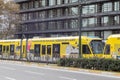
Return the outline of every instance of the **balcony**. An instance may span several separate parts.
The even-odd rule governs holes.
[[[78,32],[78,29],[58,29],[60,30],[56,29],[58,30],[41,30],[35,31],[37,30],[31,31],[32,30],[28,31],[23,31],[24,34],[31,34],[42,33],[40,34],[46,33],[44,34],[49,33],[58,33],[71,32]],[[98,31],[109,30],[113,30],[120,29],[120,25],[115,25],[113,26],[106,26],[100,27],[102,26],[94,27],[86,27],[82,28],[83,33],[85,30],[85,32],[88,31]],[[21,32],[16,33],[19,34],[21,34]]]
[[[109,2],[111,0],[82,0],[82,4],[84,5],[97,3],[104,2]]]
[[[13,0],[17,3],[27,1],[31,1],[29,0]]]
[[[95,17],[107,16],[114,15],[119,15],[120,13],[120,11],[112,11],[108,12],[104,12],[91,14],[82,14],[83,19],[84,18]]]
[[[29,23],[42,22],[55,21],[62,20],[75,19],[76,19],[80,16],[66,16],[62,17],[58,17],[52,18],[47,18],[43,19],[45,18],[41,19],[37,19],[31,20],[21,21],[21,24]]]
[[[82,31],[100,31],[109,30],[113,30],[120,29],[120,25],[112,25],[110,26],[102,26],[90,27],[86,27],[82,28]]]

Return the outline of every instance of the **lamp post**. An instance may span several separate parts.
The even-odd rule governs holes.
[[[79,42],[78,40],[79,44],[79,54],[78,58],[82,58],[82,50],[81,52],[82,48],[81,50],[82,45],[81,47],[82,40],[80,39],[82,39],[81,35],[82,31],[81,33],[82,29],[81,31],[82,25],[82,0],[81,0],[79,6],[79,18],[78,19],[79,31],[78,36],[79,34]]]

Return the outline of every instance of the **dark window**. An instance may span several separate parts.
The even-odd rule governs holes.
[[[14,45],[10,45],[10,52],[14,52]]]
[[[53,44],[53,57],[60,57],[60,44]]]
[[[0,54],[2,51],[2,45],[0,45]]]
[[[110,54],[110,45],[106,45],[104,54]]]
[[[51,45],[48,45],[47,48],[47,54],[51,54]]]
[[[5,46],[3,46],[3,52],[5,52]]]
[[[88,46],[89,45],[83,45],[82,48],[82,53],[85,54],[90,54],[90,50]]]
[[[46,46],[44,45],[42,45],[42,54],[45,54],[46,48]]]
[[[14,55],[14,45],[10,45],[10,55]]]
[[[7,53],[9,50],[9,46],[6,46]]]
[[[40,56],[40,44],[35,44],[34,47],[35,56]]]

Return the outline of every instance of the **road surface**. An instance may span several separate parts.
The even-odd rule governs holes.
[[[89,73],[91,72],[80,71],[68,70],[60,68],[58,69],[59,68],[54,68],[47,66],[45,67],[44,65],[43,67],[41,66],[30,65],[26,64],[22,64],[11,62],[5,62],[0,61],[0,80],[120,80],[120,77],[118,76],[116,76],[105,74]]]

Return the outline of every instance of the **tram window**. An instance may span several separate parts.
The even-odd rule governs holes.
[[[44,45],[42,45],[42,54],[45,54],[46,48],[46,46]]]
[[[6,46],[7,53],[9,50],[9,46]]]
[[[39,56],[40,54],[40,44],[35,44],[34,47],[35,56]]]
[[[2,45],[0,45],[0,52],[2,52]]]
[[[14,45],[10,45],[10,52],[14,52]]]
[[[106,45],[105,52],[104,54],[110,54],[110,45]]]
[[[5,46],[3,46],[3,52],[5,52]]]
[[[47,48],[47,54],[51,54],[51,45],[48,45]]]
[[[90,50],[88,46],[89,45],[83,45],[82,48],[82,53],[85,54],[90,54]]]
[[[40,53],[40,44],[35,44],[34,48],[35,52],[36,53]]]
[[[53,57],[60,57],[60,44],[53,44],[53,49],[52,52],[53,50],[52,54],[53,52]]]

